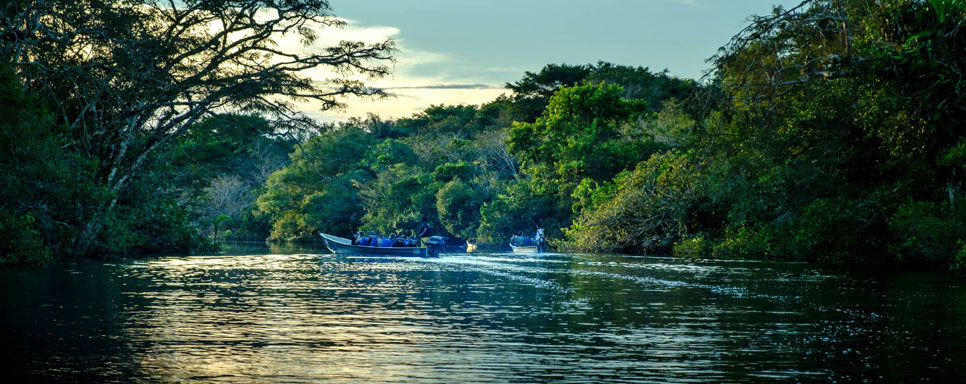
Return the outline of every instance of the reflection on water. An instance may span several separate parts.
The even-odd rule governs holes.
[[[87,262],[42,268],[0,271],[0,315],[5,373],[17,381],[314,382],[631,382],[900,381],[951,381],[964,377],[966,350],[966,289],[940,274],[916,273],[868,275],[821,271],[807,265],[752,262],[689,262],[659,258],[575,255],[453,254],[436,259],[347,257],[321,253],[316,249],[267,249],[257,244],[216,256],[166,257],[113,264]]]

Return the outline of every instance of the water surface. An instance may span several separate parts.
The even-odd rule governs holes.
[[[344,257],[309,248],[296,250],[257,248],[235,250],[224,255],[163,257],[115,263],[84,261],[40,268],[0,270],[0,329],[5,376],[20,382],[303,382],[477,383],[482,382],[881,382],[951,382],[966,379],[966,290],[956,278],[938,273],[860,273],[823,270],[806,264],[733,261],[692,262],[673,259],[610,255],[449,254],[437,259]]]

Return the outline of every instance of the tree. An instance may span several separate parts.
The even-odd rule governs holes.
[[[574,242],[574,248],[589,250],[613,252],[667,251],[671,245],[693,232],[692,219],[698,203],[704,196],[706,189],[703,185],[702,167],[687,153],[670,152],[653,156],[648,160],[639,164],[635,170],[623,174],[616,178],[614,187],[609,193],[613,195],[591,209],[583,210],[570,229],[566,231],[568,238]]]
[[[250,194],[251,188],[242,179],[237,176],[231,175],[220,175],[210,182],[209,186],[205,188],[205,194],[208,200],[204,206],[204,214],[206,221],[218,221],[221,216],[225,216],[232,220],[236,220],[240,219],[246,209],[250,208],[255,198]],[[217,237],[217,230],[215,234]]]
[[[159,151],[203,117],[219,111],[232,110],[262,113],[284,123],[280,127],[297,129],[311,122],[295,110],[291,100],[312,100],[318,102],[323,110],[340,106],[339,97],[346,95],[379,96],[382,91],[364,85],[355,75],[379,77],[390,71],[382,62],[389,59],[394,46],[390,41],[373,44],[346,41],[307,53],[286,51],[277,41],[288,35],[299,36],[306,46],[318,41],[327,28],[338,28],[346,23],[332,15],[327,0],[253,0],[123,1],[79,0],[61,1],[31,0],[8,3],[2,11],[8,16],[0,26],[0,35],[12,35],[18,38],[0,40],[0,59],[14,64],[25,88],[49,104],[58,123],[68,127],[71,139],[67,146],[99,164],[95,179],[115,197],[106,200],[75,238],[75,253],[84,253],[105,224],[100,218],[109,217],[124,190],[141,175],[150,156]],[[323,82],[305,76],[307,70],[325,70],[333,76]]]
[[[667,70],[661,72],[653,73],[648,68],[624,66],[605,62],[600,62],[593,66],[591,71],[584,80],[594,84],[612,84],[621,86],[622,90],[621,98],[643,100],[650,112],[658,112],[664,108],[664,103],[669,100],[682,100],[691,98],[700,87],[694,80],[672,77]]]
[[[10,66],[0,63],[0,151],[0,160],[0,206],[0,264],[27,264],[43,262],[63,251],[59,239],[73,235],[74,224],[88,218],[92,213],[87,206],[98,201],[104,191],[89,182],[92,166],[82,158],[64,150],[59,128],[50,114],[37,99],[23,93],[19,82]]]
[[[611,179],[618,173],[635,165],[660,148],[641,130],[645,107],[642,101],[627,100],[620,97],[621,89],[618,85],[584,85],[560,89],[554,94],[544,114],[533,123],[517,123],[509,131],[508,148],[511,153],[519,158],[527,175],[538,180],[538,185],[546,185],[541,188],[571,206],[575,188],[586,179],[595,182],[603,182]]]
[[[453,179],[441,187],[436,195],[436,206],[440,222],[447,231],[463,239],[471,239],[476,237],[476,230],[479,226],[480,210],[482,203],[478,193],[469,185],[458,179]]]
[[[270,176],[256,202],[259,217],[267,217],[272,224],[272,230],[269,238],[273,240],[304,240],[317,238],[317,231],[321,229],[330,232],[347,233],[359,227],[364,210],[358,188],[374,176],[361,164],[364,155],[373,147],[373,136],[357,125],[358,121],[351,121],[332,128],[296,146],[291,156],[291,164],[277,171]]]
[[[274,134],[271,122],[259,116],[234,114],[219,114],[201,120],[189,128],[185,134],[175,139],[169,149],[158,155],[147,167],[167,174],[167,184],[164,191],[177,195],[179,205],[191,211],[191,223],[203,232],[211,234],[210,225],[219,215],[225,214],[233,219],[222,227],[228,237],[263,240],[268,234],[263,223],[251,220],[256,196],[255,189],[265,184],[270,174],[288,164],[288,154],[293,150],[294,140]]]
[[[728,122],[715,131],[706,131],[703,145],[718,157],[725,170],[712,177],[713,194],[731,205],[724,237],[715,248],[716,253],[742,257],[777,257],[845,263],[917,262],[950,263],[962,246],[949,238],[963,227],[959,210],[963,180],[958,148],[964,141],[961,128],[966,121],[966,84],[958,80],[966,68],[966,40],[962,35],[962,21],[966,19],[966,3],[956,0],[898,0],[878,2],[864,1],[808,0],[790,9],[776,8],[772,14],[757,17],[712,59],[723,89],[731,99],[722,112]]]
[[[522,79],[514,83],[507,83],[506,88],[514,92],[512,99],[511,112],[514,116],[516,121],[525,122],[530,122],[539,117],[548,104],[551,97],[558,89],[580,84],[592,71],[592,66],[585,65],[549,64],[536,73],[527,71]]]

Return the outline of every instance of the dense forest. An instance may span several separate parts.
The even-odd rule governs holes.
[[[966,173],[966,35],[966,2],[957,0],[811,1],[754,18],[708,61],[712,65],[704,80],[683,79],[646,68],[602,62],[584,65],[552,64],[507,85],[503,96],[480,106],[434,106],[412,116],[388,121],[376,116],[323,125],[303,117],[280,97],[315,98],[334,108],[342,95],[382,95],[356,80],[335,80],[323,90],[298,74],[308,66],[334,66],[375,77],[385,75],[393,46],[344,42],[317,56],[278,66],[258,58],[270,53],[263,20],[236,21],[257,12],[233,1],[187,2],[184,9],[141,7],[126,2],[72,1],[45,9],[23,0],[1,9],[0,40],[0,177],[6,187],[0,193],[0,262],[37,263],[56,257],[209,250],[213,239],[315,241],[320,231],[345,236],[359,229],[409,233],[427,216],[440,236],[502,247],[512,233],[544,226],[554,248],[576,251],[673,254],[681,257],[752,258],[857,265],[916,265],[956,269],[966,266],[966,204],[962,188]],[[314,39],[307,22],[338,24],[324,1],[290,1],[269,28],[297,30]],[[196,28],[216,18],[235,22],[252,37],[236,44]]]

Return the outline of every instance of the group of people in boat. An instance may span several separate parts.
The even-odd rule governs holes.
[[[422,245],[419,239],[429,235],[430,226],[426,217],[422,217],[422,222],[420,226],[418,235],[412,234],[409,237],[395,233],[388,235],[379,234],[375,231],[370,231],[367,235],[362,231],[358,231],[354,236],[352,243],[354,245],[374,247],[418,247]]]
[[[537,226],[536,232],[533,237],[528,237],[524,236],[523,231],[519,231],[511,237],[511,244],[517,247],[536,246],[541,248],[545,247],[546,243],[544,235],[544,230],[542,226],[538,224]]]
[[[360,231],[354,235],[354,238],[352,244],[355,245],[375,247],[419,247],[419,242],[415,235],[408,236],[400,235],[395,233],[388,235],[378,234],[374,231],[370,231],[367,235]]]

